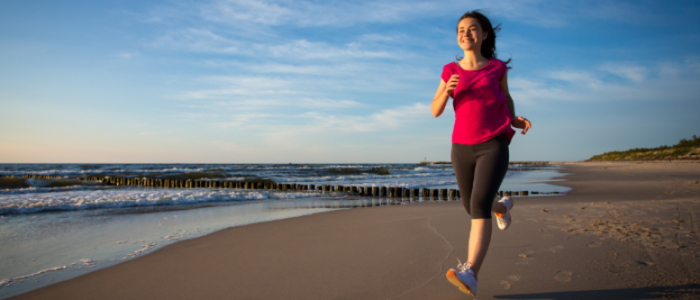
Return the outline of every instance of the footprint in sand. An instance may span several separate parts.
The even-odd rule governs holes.
[[[531,257],[534,252],[532,251],[526,251],[520,254],[519,255],[519,261],[515,264],[528,264],[529,262],[535,260],[533,259],[535,258]]]
[[[592,242],[594,243],[590,243],[585,246],[592,248],[597,247],[599,247],[603,244],[599,242]]]
[[[548,249],[546,250],[552,253],[556,253],[557,250],[560,250],[564,248],[563,246],[559,245]]]
[[[566,282],[571,281],[573,273],[568,271],[558,271],[554,277],[555,280],[562,282]]]
[[[503,287],[504,290],[509,290],[511,286],[509,282],[504,280],[500,280],[499,282]]]
[[[500,280],[499,282],[503,287],[504,290],[509,290],[511,287],[511,281],[515,281],[519,281],[520,277],[520,275],[511,275],[507,277],[508,280]],[[523,255],[525,254],[520,254]],[[510,281],[508,281],[509,279]]]

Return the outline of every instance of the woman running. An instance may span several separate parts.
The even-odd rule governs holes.
[[[464,52],[464,56],[444,66],[441,81],[431,105],[432,113],[436,118],[443,113],[448,100],[452,96],[456,117],[452,138],[451,158],[463,204],[472,219],[469,241],[468,260],[458,265],[459,273],[451,268],[446,275],[449,281],[467,294],[475,295],[477,291],[477,277],[490,243],[492,230],[491,211],[495,214],[499,228],[504,231],[510,224],[511,219],[510,214],[513,204],[511,198],[505,197],[497,202],[494,201],[509,164],[509,151],[508,146],[515,133],[512,127],[523,129],[523,135],[532,127],[528,120],[515,114],[513,101],[509,93],[507,81],[507,65],[510,61],[504,62],[496,58],[496,33],[500,30],[499,25],[494,28],[488,18],[477,11],[471,11],[461,16],[457,28],[457,42]]]

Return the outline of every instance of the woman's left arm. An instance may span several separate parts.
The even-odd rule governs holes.
[[[526,134],[526,133],[531,127],[530,121],[520,116],[516,116],[515,111],[513,99],[510,95],[508,87],[507,76],[507,71],[500,83],[500,87],[506,99],[506,105],[511,115],[511,126],[516,128],[523,129],[522,134]]]

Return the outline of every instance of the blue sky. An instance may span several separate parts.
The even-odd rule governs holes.
[[[497,42],[499,58],[513,58],[509,82],[517,113],[533,121],[533,129],[525,136],[517,134],[511,145],[511,160],[581,160],[606,151],[671,144],[700,133],[698,117],[700,92],[700,3],[692,1],[606,1],[286,1],[11,1],[0,3],[0,162],[139,162],[286,163],[416,162],[422,160],[449,160],[454,113],[449,108],[441,118],[432,118],[429,107],[443,66],[460,53],[454,29],[460,15],[469,10],[484,9],[494,23],[503,23]]]

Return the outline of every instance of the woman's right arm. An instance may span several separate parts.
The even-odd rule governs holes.
[[[431,106],[432,113],[434,117],[439,117],[443,112],[445,108],[447,102],[450,96],[456,87],[459,80],[459,75],[452,75],[447,83],[442,79],[434,97]]]

